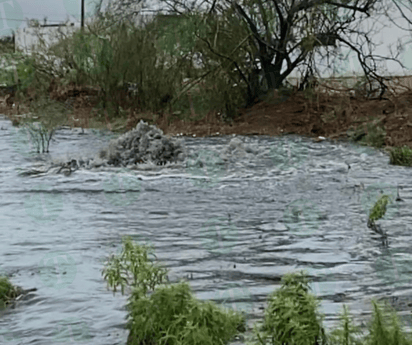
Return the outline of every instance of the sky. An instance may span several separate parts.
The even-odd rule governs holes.
[[[7,35],[18,28],[22,28],[26,26],[26,18],[42,20],[47,16],[47,23],[57,23],[62,22],[68,19],[73,22],[80,23],[80,14],[81,0],[0,0],[0,36]],[[374,40],[382,43],[375,53],[382,55],[388,55],[388,45],[395,44],[398,39],[403,39],[405,51],[401,58],[402,62],[408,67],[405,73],[412,74],[412,35],[412,31],[408,33],[397,28],[392,23],[391,27],[380,30]],[[356,56],[353,54],[342,62],[342,68],[346,68],[349,71],[359,70],[360,67],[356,60]],[[396,63],[386,63],[386,68],[393,74],[404,74],[405,70],[402,70]],[[85,5],[86,17],[91,15],[96,0],[85,0]]]
[[[43,20],[47,16],[47,23],[58,23],[64,21],[69,17],[72,21],[76,21],[80,22],[80,16],[81,0],[0,0],[0,35],[6,35],[12,29],[16,29],[20,27],[24,27],[26,18]],[[93,9],[93,5],[96,0],[85,0],[85,8],[86,14]]]

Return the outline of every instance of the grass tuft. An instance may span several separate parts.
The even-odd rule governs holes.
[[[404,146],[405,147],[397,147],[390,150],[390,164],[404,166],[412,166],[412,149],[408,147]]]

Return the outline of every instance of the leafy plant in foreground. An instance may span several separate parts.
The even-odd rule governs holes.
[[[407,345],[412,344],[412,339],[403,332],[398,318],[394,312],[389,312],[388,308],[385,310],[381,307],[374,301],[372,303],[374,310],[373,314],[373,318],[370,324],[369,329],[369,334],[366,338],[364,344],[369,345]]]
[[[324,344],[326,340],[324,330],[322,324],[322,317],[317,310],[319,303],[318,299],[309,292],[309,281],[304,273],[300,272],[301,273],[287,274],[282,278],[282,286],[270,296],[268,306],[265,312],[264,322],[260,330],[255,329],[255,333],[258,339],[258,344],[264,345],[269,344],[275,345],[286,344],[307,345]]]
[[[328,344],[333,345],[362,345],[362,342],[357,335],[361,335],[360,329],[354,325],[352,320],[349,314],[348,309],[345,305],[341,316],[341,320],[340,327],[332,331],[328,338]]]
[[[133,243],[129,237],[123,240],[123,249],[120,255],[111,257],[103,271],[104,278],[107,282],[109,287],[115,292],[119,286],[123,294],[127,286],[133,289],[127,305],[128,315],[127,327],[130,331],[127,344],[132,345],[152,345],[163,344],[168,345],[225,344],[229,341],[240,331],[244,331],[244,319],[243,315],[230,310],[226,310],[211,302],[198,301],[193,295],[188,284],[184,282],[176,284],[163,284],[167,279],[167,270],[154,263],[149,259],[152,249],[148,247]]]
[[[138,244],[134,244],[131,239],[128,237],[123,240],[123,249],[120,255],[117,256],[113,255],[107,264],[103,271],[104,278],[107,282],[109,288],[113,289],[114,294],[116,292],[118,287],[120,286],[122,294],[124,294],[125,288],[129,286],[140,291],[145,296],[149,291],[153,291],[155,287],[163,283],[167,278],[167,269],[163,268],[149,260],[149,257],[153,250],[147,246],[142,246]]]
[[[131,317],[128,326],[130,330],[128,344],[185,344],[189,345],[218,344],[227,344],[240,330],[244,330],[243,326],[244,322],[243,316],[231,310],[226,310],[209,301],[198,301],[193,295],[187,282],[160,287],[154,291],[151,296],[142,296],[134,291],[127,307]]]

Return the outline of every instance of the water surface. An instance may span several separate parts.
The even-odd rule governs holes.
[[[30,141],[4,118],[0,122],[0,207],[0,272],[10,275],[13,282],[25,288],[38,288],[12,309],[2,312],[0,320],[0,343],[50,345],[58,343],[107,345],[126,344],[127,333],[124,329],[126,298],[108,291],[101,275],[103,264],[110,254],[120,250],[122,236],[128,235],[139,241],[154,245],[159,260],[170,269],[170,280],[188,279],[197,297],[206,300],[210,299],[247,313],[249,327],[261,319],[267,296],[279,287],[282,274],[305,268],[313,280],[312,289],[322,299],[322,311],[326,314],[325,324],[330,328],[335,322],[344,303],[359,320],[366,320],[371,311],[370,298],[387,298],[401,309],[405,324],[409,327],[407,304],[411,302],[411,204],[410,169],[388,165],[388,156],[377,150],[359,147],[346,143],[327,142],[315,143],[308,139],[292,136],[280,138],[262,137],[238,137],[243,143],[243,148],[231,141],[233,136],[209,138],[185,138],[189,156],[185,164],[161,167],[147,165],[138,169],[110,168],[77,171],[68,176],[47,173],[30,176],[18,175],[23,171],[46,166],[52,162],[92,156],[109,141],[109,133],[64,129],[58,131],[47,155],[30,154]],[[366,225],[368,211],[382,191],[395,197],[398,184],[402,187],[401,196],[404,201],[391,203],[381,226],[389,233],[389,247],[383,247],[380,237],[370,232]]]

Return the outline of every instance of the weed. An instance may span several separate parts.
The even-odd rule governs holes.
[[[412,149],[408,147],[404,146],[405,147],[397,147],[390,150],[390,164],[396,165],[407,166],[412,166]]]
[[[153,251],[150,247],[134,244],[130,238],[124,238],[123,243],[123,249],[120,255],[111,257],[103,271],[104,278],[115,293],[119,285],[123,294],[127,286],[131,287],[132,291],[127,305],[128,315],[127,327],[130,331],[127,344],[132,345],[144,345],[165,344],[169,345],[220,344],[226,344],[240,331],[244,331],[245,318],[242,314],[222,308],[211,302],[198,301],[193,295],[188,284],[184,282],[176,284],[164,284],[167,279],[167,270],[149,259]]]
[[[130,331],[128,343],[133,345],[144,344],[219,344],[226,344],[231,340],[241,327],[244,322],[242,315],[230,310],[226,310],[211,302],[204,302],[196,300],[191,293],[188,283],[183,282],[166,286],[162,286],[155,290],[151,296],[141,296],[135,289],[127,306],[130,318],[128,325]]]
[[[388,307],[384,308],[380,306],[374,301],[372,301],[373,311],[374,311],[372,320],[369,326],[369,333],[365,340],[364,344],[369,345],[386,345],[393,344],[402,345],[411,344],[412,339],[403,332],[400,324],[399,320],[394,311],[390,311]]]
[[[0,276],[0,308],[3,308],[9,304],[15,298],[19,295],[19,291],[17,287],[13,286],[9,279],[5,276]]]
[[[67,120],[67,112],[63,105],[59,102],[48,99],[43,97],[33,102],[30,107],[31,112],[31,116],[24,121],[23,127],[27,130],[30,135],[31,140],[35,145],[38,153],[49,152],[49,148],[50,142],[57,128],[61,125],[65,124]]]
[[[332,331],[328,337],[328,344],[333,345],[360,345],[363,343],[360,339],[361,332],[359,328],[354,325],[352,320],[349,314],[348,307],[344,306],[342,315],[340,317],[341,320],[340,327]]]
[[[261,345],[272,344],[288,344],[311,345],[322,343],[325,341],[325,334],[322,325],[322,317],[317,310],[319,303],[318,299],[309,292],[309,281],[305,274],[301,272],[299,273],[285,275],[282,279],[282,286],[269,297],[268,307],[265,311],[265,315],[264,322],[260,330],[255,329],[255,333]]]
[[[369,222],[374,222],[380,219],[385,215],[387,208],[387,204],[388,204],[390,200],[390,196],[386,195],[382,195],[372,208],[370,211],[369,218]]]
[[[361,143],[378,148],[382,148],[384,146],[385,142],[386,133],[384,129],[381,127],[377,125],[368,122],[367,127],[367,134],[362,138]]]

